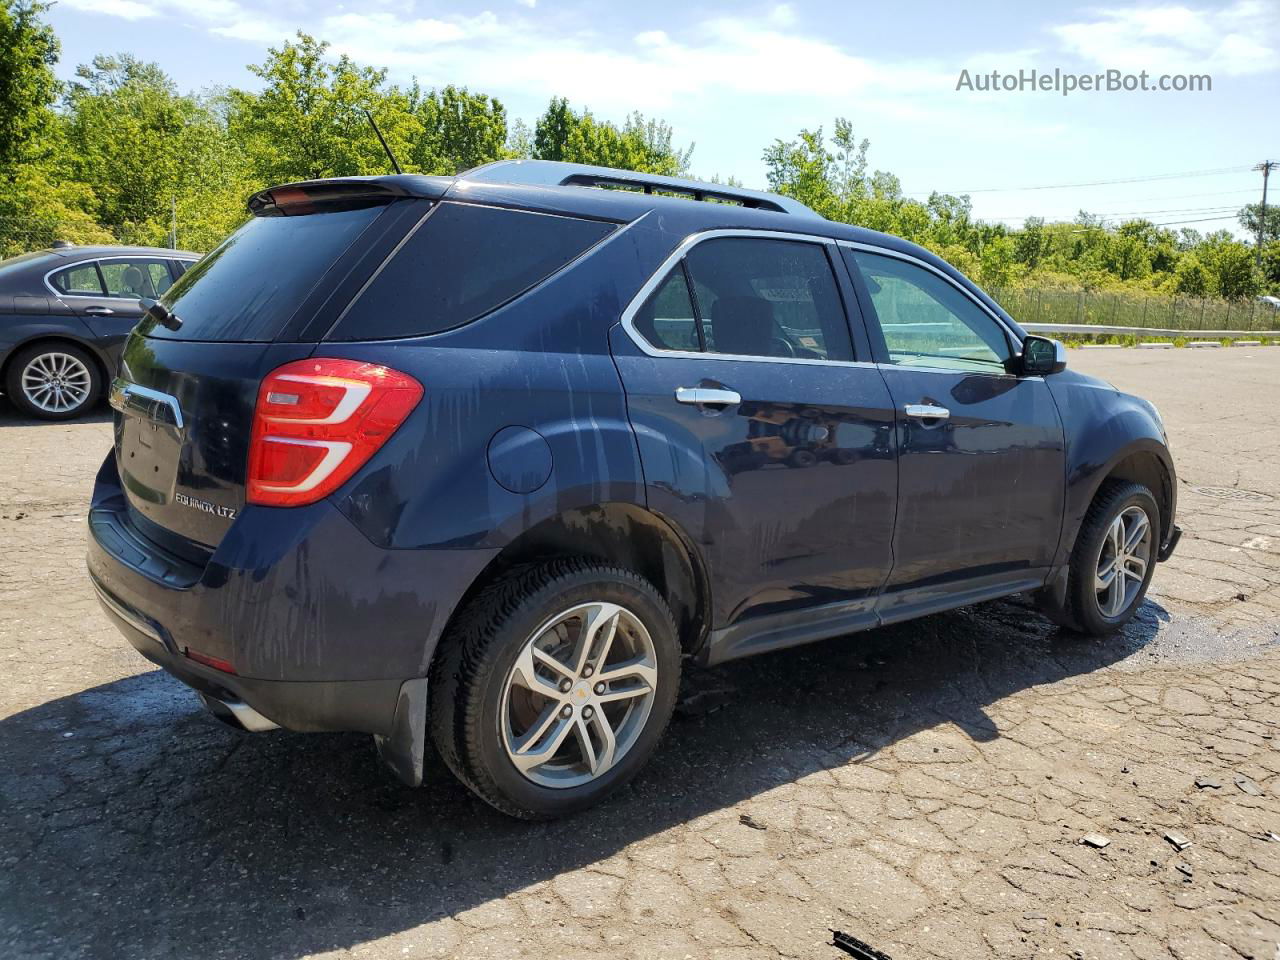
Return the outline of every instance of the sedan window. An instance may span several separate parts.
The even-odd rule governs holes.
[[[115,260],[101,261],[99,265],[108,296],[124,298],[157,297],[166,290],[172,281],[167,265],[160,260]]]

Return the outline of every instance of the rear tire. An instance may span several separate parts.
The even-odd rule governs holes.
[[[1131,619],[1143,602],[1155,567],[1161,527],[1158,505],[1150,490],[1141,484],[1123,481],[1108,481],[1097,494],[1082,523],[1070,561],[1065,609],[1057,620],[1085,634],[1099,636],[1117,631]]]
[[[631,571],[587,559],[569,558],[515,569],[480,592],[459,615],[441,645],[432,672],[428,717],[432,737],[447,766],[475,793],[499,811],[524,820],[554,819],[595,805],[634,777],[655,749],[672,715],[679,686],[681,651],[670,609],[652,585]]]
[[[84,348],[64,342],[47,342],[26,347],[17,353],[8,367],[5,386],[10,400],[23,414],[40,419],[59,421],[81,416],[95,405],[101,393],[101,378],[96,361]]]

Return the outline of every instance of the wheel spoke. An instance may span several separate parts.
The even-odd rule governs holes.
[[[1139,581],[1145,578],[1147,567],[1147,561],[1142,557],[1135,555],[1131,555],[1126,558],[1124,568],[1126,574],[1132,578]]]
[[[642,656],[631,660],[610,665],[599,673],[597,679],[608,684],[627,678],[635,678],[646,685],[651,689],[656,686],[657,678],[657,671],[647,658]]]
[[[1125,538],[1124,547],[1124,552],[1131,554],[1135,551],[1145,536],[1149,528],[1149,522],[1145,514],[1139,514],[1135,519]]]
[[[573,721],[573,730],[581,751],[582,756],[590,772],[594,776],[599,768],[599,759],[585,721],[579,716]]]
[[[581,721],[584,734],[589,741],[592,728],[601,741],[598,750],[593,747],[591,756],[595,759],[591,766],[591,772],[595,775],[605,772],[614,765],[617,745],[614,731],[608,719],[602,710],[596,710],[590,719]]]
[[[1123,604],[1124,588],[1124,577],[1120,575],[1115,577],[1107,591],[1103,605],[1103,612],[1107,617],[1115,616]]]
[[[552,759],[558,751],[571,730],[576,729],[577,723],[576,718],[565,718],[561,716],[558,708],[550,710],[550,723],[545,724],[550,730],[549,735],[542,731],[541,746],[531,749],[539,742],[536,738],[521,748],[513,744],[513,749],[509,749],[509,753],[514,763],[522,772],[526,772]],[[538,726],[543,725],[543,718],[540,716]]]
[[[1119,558],[1123,551],[1124,535],[1124,525],[1122,517],[1117,517],[1110,527],[1109,533],[1109,537],[1112,547],[1112,554],[1114,558]]]
[[[1117,567],[1115,560],[1109,562],[1099,569],[1095,576],[1095,589],[1102,590],[1109,588],[1116,575]]]
[[[555,671],[563,678],[573,680],[572,674],[564,665],[531,643],[524,647],[513,668],[512,680],[523,688],[541,696],[558,700],[561,693],[557,682],[548,679],[536,671],[536,663],[541,663]]]
[[[594,652],[602,643],[606,649],[611,645],[616,632],[621,609],[615,605],[602,603],[588,609],[584,616],[574,653],[574,671],[576,675],[582,675],[583,669],[591,660],[602,661],[602,657]]]

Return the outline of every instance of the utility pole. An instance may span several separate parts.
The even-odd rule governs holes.
[[[177,227],[176,204],[176,196],[171,198],[171,221],[170,244],[170,249],[177,249]]]
[[[1255,171],[1261,171],[1263,175],[1263,185],[1258,228],[1258,235],[1255,260],[1257,264],[1261,265],[1261,255],[1266,229],[1267,199],[1267,190],[1269,174],[1273,169],[1280,168],[1280,161],[1267,160],[1251,168]]]

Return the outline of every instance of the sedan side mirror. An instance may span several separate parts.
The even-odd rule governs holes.
[[[1024,375],[1047,375],[1060,372],[1066,368],[1066,349],[1061,342],[1048,338],[1029,334],[1024,340],[1020,366]]]

